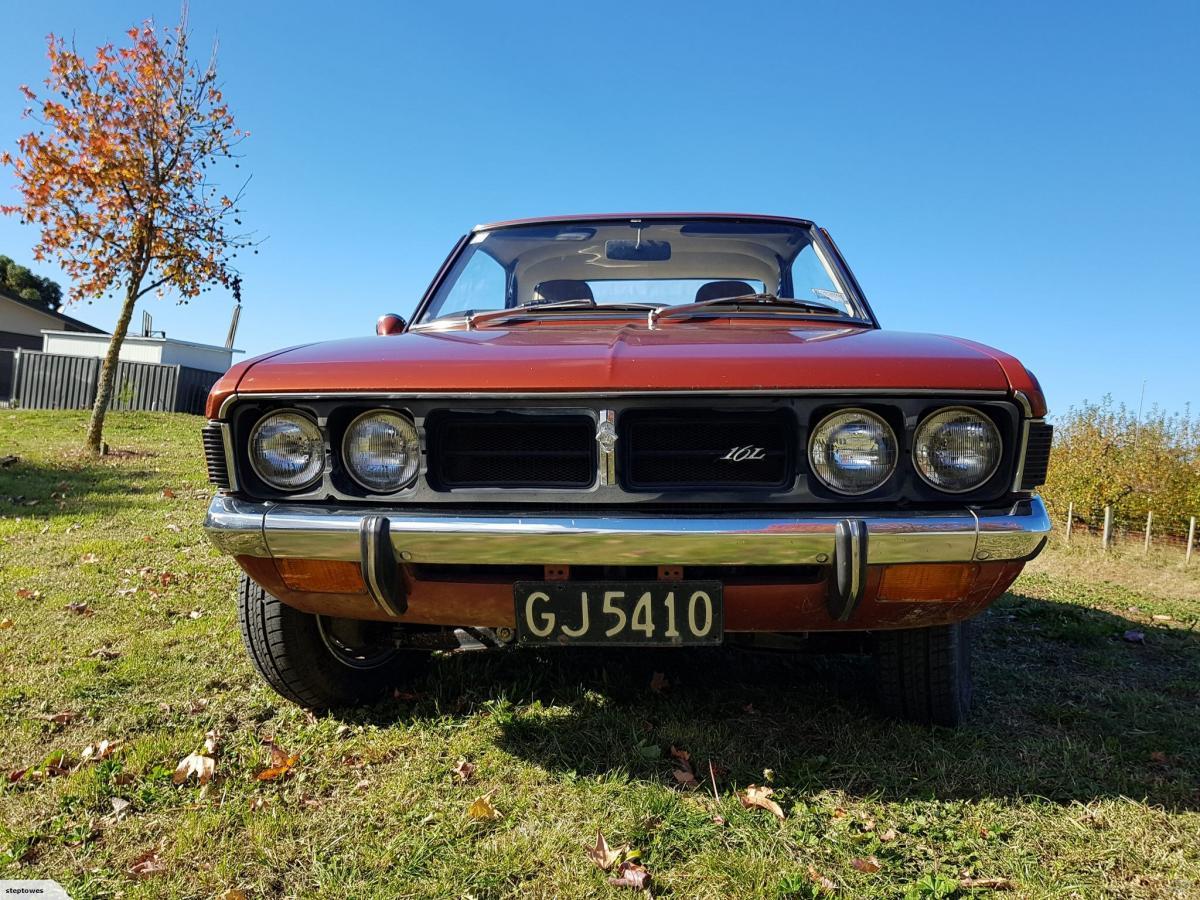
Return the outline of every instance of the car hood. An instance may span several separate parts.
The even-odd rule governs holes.
[[[568,392],[874,389],[1027,390],[1029,375],[1015,359],[988,347],[951,337],[814,323],[750,324],[730,322],[672,323],[653,329],[626,322],[465,330],[423,331],[333,341],[293,348],[238,364],[214,389],[215,401],[233,393],[411,392]]]

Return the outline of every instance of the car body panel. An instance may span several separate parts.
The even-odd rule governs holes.
[[[994,391],[1032,390],[1023,366],[996,350],[949,337],[807,321],[754,318],[672,322],[650,329],[644,320],[417,331],[391,336],[370,336],[308,345],[241,363],[214,387],[207,412],[212,419],[231,393],[412,392],[553,392],[909,390]]]

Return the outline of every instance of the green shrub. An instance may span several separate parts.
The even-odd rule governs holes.
[[[1055,441],[1048,478],[1043,494],[1055,517],[1065,513],[1068,503],[1073,503],[1076,515],[1094,521],[1102,518],[1105,505],[1113,505],[1115,521],[1134,528],[1143,525],[1148,511],[1162,527],[1176,532],[1186,527],[1189,516],[1200,515],[1200,419],[1192,418],[1190,409],[1181,414],[1169,414],[1156,406],[1140,418],[1123,404],[1115,406],[1108,395],[1099,403],[1073,407],[1055,423]]]

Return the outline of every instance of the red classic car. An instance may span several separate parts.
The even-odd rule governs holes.
[[[732,214],[633,214],[526,220],[477,227],[459,241],[418,304],[411,322],[385,314],[373,336],[294,347],[235,365],[212,390],[204,438],[209,474],[217,489],[205,525],[214,543],[240,563],[239,613],[245,644],[258,671],[280,694],[308,707],[326,707],[364,700],[413,673],[432,650],[463,646],[698,645],[738,641],[802,646],[820,633],[835,632],[875,650],[881,701],[890,713],[923,722],[957,724],[968,712],[971,690],[969,621],[1003,592],[1045,542],[1051,524],[1035,491],[1047,472],[1051,432],[1039,383],[1015,357],[952,337],[884,331],[829,234],[804,219]]]

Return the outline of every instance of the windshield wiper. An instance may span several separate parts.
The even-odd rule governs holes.
[[[501,310],[496,310],[468,316],[468,322],[472,327],[481,322],[501,321],[515,317],[529,317],[546,311],[573,310],[577,309],[598,310],[613,310],[654,311],[662,308],[662,304],[625,302],[597,304],[594,300],[583,298],[557,301],[527,303]]]
[[[663,318],[700,313],[709,308],[729,305],[739,307],[743,306],[777,308],[803,311],[807,313],[845,315],[844,311],[834,306],[813,301],[789,298],[782,298],[770,293],[755,293],[729,297],[720,297],[688,304],[659,309],[650,314],[650,324]]]

